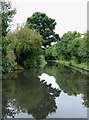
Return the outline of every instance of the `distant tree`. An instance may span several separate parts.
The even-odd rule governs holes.
[[[61,58],[67,60],[71,60],[71,55],[72,49],[70,48],[72,48],[71,44],[74,39],[76,38],[80,38],[81,36],[81,35],[78,31],[78,34],[75,30],[74,32],[69,31],[66,33],[64,33],[60,40],[56,45],[57,46],[57,50],[59,58]],[[70,51],[70,49],[71,49],[71,50]]]
[[[12,6],[10,2],[9,1],[5,2],[6,1],[1,1],[0,4],[0,10],[1,8],[0,12],[2,17],[2,36],[4,36],[4,38],[7,34],[9,30],[8,28],[10,25],[10,21],[11,23],[12,19],[16,13],[16,9],[14,9],[16,8],[12,9]]]
[[[27,23],[26,23],[28,27],[32,29],[37,31],[37,32],[41,34],[44,40],[43,42],[43,46],[46,47],[47,45],[51,45],[52,42],[60,41],[58,40],[60,39],[58,34],[55,34],[54,29],[55,31],[55,26],[56,24],[55,19],[52,19],[48,17],[45,13],[37,12],[35,12],[31,17],[27,18]]]

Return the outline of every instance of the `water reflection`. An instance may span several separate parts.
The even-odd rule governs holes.
[[[57,103],[56,98],[60,99],[60,94],[64,93],[67,94],[67,99],[69,95],[70,96],[77,96],[81,94],[82,94],[82,98],[83,102],[82,101],[83,106],[88,107],[89,107],[89,75],[85,75],[76,70],[75,70],[72,68],[67,67],[57,63],[53,65],[53,62],[51,66],[48,65],[41,69],[42,68],[36,69],[32,69],[19,72],[15,72],[12,74],[8,75],[6,80],[3,80],[3,94],[2,92],[3,98],[3,107],[2,109],[3,113],[3,117],[6,117],[7,119],[7,116],[16,117],[21,114],[21,113],[26,114],[30,117],[32,116],[33,118],[40,119],[46,118],[49,114],[54,113],[52,112],[56,113],[57,107],[60,109],[60,106],[57,106],[56,101]],[[65,101],[66,103],[66,99],[65,97]],[[60,90],[61,88],[62,92]]]
[[[31,114],[34,118],[39,119],[39,118],[41,119],[46,118],[49,113],[56,112],[57,107],[55,102],[55,98],[59,96],[60,94],[60,90],[52,88],[51,85],[48,85],[41,83],[38,77],[38,70],[34,69],[30,69],[32,70],[25,71],[18,73],[17,74],[17,78],[12,78],[8,80],[8,79],[3,81],[3,113],[3,117],[12,116],[10,117],[15,117],[15,115],[21,113],[21,112],[26,113],[30,115]]]
[[[49,76],[48,74],[44,73],[42,73],[40,77],[39,75],[38,78],[40,78],[40,82],[41,81],[47,85],[49,85],[53,88],[59,89],[59,85],[58,85],[54,76]]]
[[[43,72],[47,72],[46,73],[55,77],[59,86],[62,91],[63,89],[63,92],[68,94],[70,96],[74,96],[72,95],[77,96],[78,94],[82,94],[82,99],[85,101],[82,103],[85,107],[89,107],[89,74],[86,75],[80,72],[79,71],[72,68],[70,68],[66,66],[56,63],[54,64],[56,65],[51,66],[47,66],[45,67],[45,71]]]

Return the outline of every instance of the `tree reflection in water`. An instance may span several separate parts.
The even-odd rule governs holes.
[[[40,81],[38,77],[40,75],[43,73],[50,75],[55,77],[59,86],[59,87],[63,92],[68,94],[68,96],[73,96],[71,95],[77,96],[78,94],[82,94],[83,103],[82,103],[85,107],[89,107],[89,75],[85,75],[76,70],[72,68],[67,67],[56,63],[56,64],[49,66],[48,65],[41,69],[32,69],[19,72],[14,75],[12,74],[13,77],[12,78],[10,74],[5,81],[4,79],[3,82],[3,94],[2,92],[3,98],[3,117],[11,116],[15,117],[17,113],[18,114],[22,112],[32,116],[37,119],[42,119],[47,117],[49,113],[56,112],[57,107],[56,105],[55,98],[60,96],[61,91],[59,89],[53,88],[52,89],[51,84],[48,85]],[[11,110],[11,105],[14,108],[12,109]],[[16,77],[17,75],[17,79]],[[66,103],[66,100],[65,101]]]
[[[80,94],[82,95],[83,103],[82,103],[85,107],[89,107],[89,72],[88,74],[84,74],[80,72],[79,71],[74,69],[70,67],[68,67],[64,65],[58,63],[54,63],[54,65],[52,62],[52,66],[48,66],[48,65],[46,66],[44,72],[47,74],[51,75],[55,77],[60,88],[63,92],[68,94],[70,96],[75,95],[73,96],[78,96],[76,95]]]
[[[32,69],[30,70],[24,71],[16,74],[17,76],[17,78],[14,78],[12,77],[8,79],[3,81],[3,113],[3,117],[6,117],[7,119],[7,116],[15,117],[15,115],[21,113],[21,112],[26,113],[30,115],[31,114],[34,118],[38,119],[42,119],[47,117],[49,113],[56,112],[57,107],[55,102],[55,98],[59,96],[61,91],[60,90],[55,88],[55,89],[50,86],[52,85],[48,85],[41,83],[38,77],[38,73],[37,69]]]

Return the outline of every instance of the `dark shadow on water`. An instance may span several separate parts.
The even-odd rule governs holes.
[[[31,114],[34,118],[38,119],[42,119],[47,117],[49,113],[56,112],[57,107],[55,102],[55,98],[59,96],[60,94],[60,90],[56,89],[54,89],[49,85],[44,84],[41,82],[40,81],[38,77],[38,70],[36,69],[32,69],[30,70],[25,71],[18,73],[17,72],[17,77],[15,79],[13,78],[8,79],[3,81],[3,117],[5,117],[9,116],[13,117],[16,115],[14,114],[19,114],[20,112],[21,111],[30,115]],[[13,106],[13,109],[9,109],[10,105]]]

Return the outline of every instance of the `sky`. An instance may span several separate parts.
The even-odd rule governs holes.
[[[69,31],[73,31],[77,30],[75,31],[82,33],[86,32],[87,28],[87,0],[10,0],[12,4],[12,6],[16,8],[17,10],[17,14],[14,16],[12,30],[16,28],[17,23],[21,25],[21,24],[26,22],[27,18],[32,16],[33,13],[38,12],[46,13],[47,16],[51,18],[55,19],[57,24],[55,28],[55,32],[61,36],[65,33]]]

